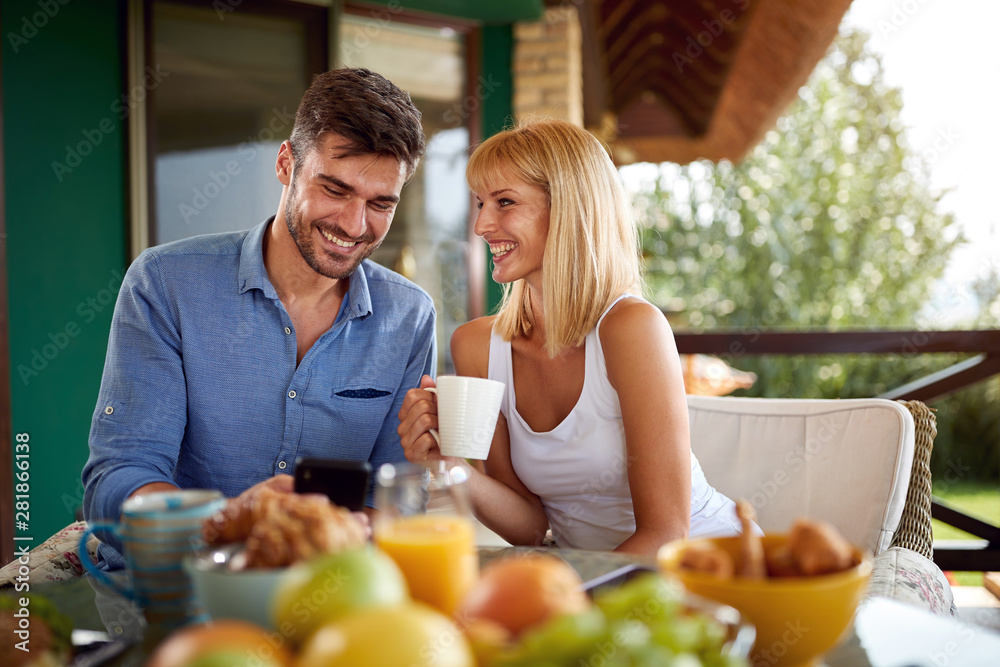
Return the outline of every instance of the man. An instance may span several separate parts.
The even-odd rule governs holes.
[[[102,383],[90,435],[90,457],[83,471],[86,519],[118,518],[123,501],[134,494],[185,488],[217,488],[230,498],[263,486],[287,489],[296,457],[310,456],[371,461],[373,466],[404,459],[395,426],[405,392],[436,367],[435,316],[432,300],[423,290],[394,273],[366,260],[387,234],[401,191],[425,150],[419,114],[407,94],[381,76],[364,69],[338,69],[316,77],[300,103],[291,137],[279,149],[275,173],[284,187],[275,217],[248,231],[202,236],[148,249],[135,260],[124,279],[114,314]],[[123,567],[121,555],[103,544],[101,554],[107,568]]]

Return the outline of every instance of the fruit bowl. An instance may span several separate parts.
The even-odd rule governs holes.
[[[785,666],[819,664],[819,658],[836,644],[847,628],[866,590],[872,569],[871,557],[855,549],[857,565],[845,571],[820,576],[756,579],[720,578],[712,574],[684,569],[678,565],[685,548],[708,542],[727,551],[737,561],[739,557],[740,543],[739,537],[680,540],[664,545],[656,557],[662,572],[679,580],[688,591],[736,608],[755,625],[757,631],[752,663]],[[769,553],[785,545],[786,535],[771,535],[763,538],[764,550]]]

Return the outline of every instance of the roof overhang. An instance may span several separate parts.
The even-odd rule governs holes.
[[[611,145],[616,162],[623,164],[643,161],[687,163],[699,159],[739,161],[775,124],[833,41],[851,0],[660,0],[585,0],[580,13],[584,46],[585,124],[598,131]]]

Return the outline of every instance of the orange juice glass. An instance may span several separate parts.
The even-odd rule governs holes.
[[[402,517],[379,523],[375,541],[400,567],[410,587],[411,596],[434,607],[445,614],[451,615],[476,579],[478,567],[474,527],[468,518],[454,515],[431,514]]]
[[[459,464],[449,468],[441,461],[441,466],[433,473],[421,466],[405,463],[383,465],[377,472],[375,500],[379,513],[374,526],[376,544],[396,562],[407,580],[413,598],[430,605],[450,616],[478,576],[478,558],[475,543],[475,531],[467,495],[468,470]]]

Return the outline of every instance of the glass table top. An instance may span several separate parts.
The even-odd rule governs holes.
[[[839,646],[824,657],[827,667],[899,667],[922,666],[934,667],[983,666],[997,667],[1000,663],[1000,635],[983,628],[962,623],[952,618],[937,616],[916,607],[884,598],[869,598],[860,606],[852,627]],[[80,577],[63,582],[32,585],[32,592],[45,596],[73,620],[77,634],[75,643],[86,643],[87,631],[105,633],[118,642],[98,645],[78,658],[76,665],[142,665],[156,641],[155,630],[148,628],[138,609],[130,602],[89,577]],[[547,550],[561,557],[574,567],[585,581],[593,580],[630,564],[652,566],[652,559],[643,560],[620,554],[567,550]],[[479,555],[482,563],[512,552],[527,551],[513,548],[482,548]]]

